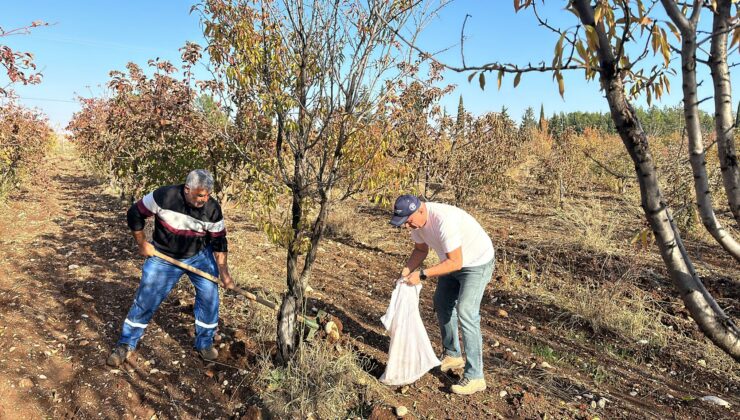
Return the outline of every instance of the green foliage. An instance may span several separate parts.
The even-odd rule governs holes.
[[[568,129],[580,135],[588,128],[597,130],[603,133],[615,134],[616,130],[610,114],[606,113],[577,111],[575,112],[554,114],[548,121],[549,134],[555,137],[561,137]],[[666,106],[660,107],[654,106],[646,109],[640,107],[636,111],[645,132],[650,136],[666,136],[682,130],[685,125],[683,112],[683,108],[679,106]],[[700,125],[704,133],[710,133],[714,128],[714,121],[712,115],[700,110]]]

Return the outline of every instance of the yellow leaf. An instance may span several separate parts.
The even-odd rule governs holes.
[[[523,73],[517,73],[514,80],[514,85],[512,85],[516,88],[520,82],[520,81],[522,74]]]
[[[603,9],[602,4],[598,4],[595,9],[594,18],[596,23],[599,23],[603,15]]]
[[[500,90],[504,73],[503,70],[499,70],[498,75],[498,89]]]
[[[590,50],[595,51],[599,46],[599,41],[598,36],[594,27],[590,26],[586,26],[586,36],[588,45]]]
[[[734,30],[733,33],[730,45],[730,49],[731,48],[740,41],[740,27]]]
[[[481,89],[484,90],[485,86],[485,78],[484,73],[480,73],[479,78],[479,84]]]
[[[558,83],[558,87],[560,95],[560,96],[564,98],[564,92],[565,88],[564,85],[564,81],[561,73],[557,71],[556,76]]]

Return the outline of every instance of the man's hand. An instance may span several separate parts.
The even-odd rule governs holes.
[[[400,275],[402,278],[406,278],[411,272],[409,268],[408,267],[404,267]]]
[[[144,241],[138,245],[139,253],[142,256],[146,257],[150,257],[154,255],[155,250],[154,246],[150,243],[146,241]]]
[[[410,284],[408,285],[414,286],[419,284],[421,280],[419,271],[415,271],[404,277],[404,279],[405,283]]]
[[[229,272],[227,271],[221,273],[221,279],[223,286],[227,289],[234,289],[236,285],[235,284]]]

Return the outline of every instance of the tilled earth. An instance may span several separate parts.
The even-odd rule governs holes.
[[[270,346],[254,342],[249,320],[252,311],[264,311],[229,295],[222,299],[220,354],[217,363],[205,364],[192,351],[192,290],[183,279],[156,314],[137,352],[118,370],[104,365],[137,287],[142,259],[137,255],[125,223],[127,204],[119,200],[69,152],[51,156],[33,179],[8,200],[0,217],[4,253],[0,265],[0,418],[254,418],[262,403],[253,368],[259,351]],[[730,373],[696,363],[701,358],[699,349],[672,344],[660,349],[630,342],[608,332],[596,333],[565,310],[523,294],[503,291],[499,286],[507,277],[499,272],[487,289],[482,308],[485,371],[489,390],[464,399],[446,392],[457,376],[431,372],[412,386],[389,390],[389,396],[364,410],[375,418],[393,418],[391,408],[404,404],[411,418],[739,418],[740,394],[737,367]],[[362,240],[334,231],[322,244],[312,282],[311,307],[328,311],[343,322],[345,340],[375,363],[367,370],[376,377],[382,373],[389,343],[378,319],[385,311],[395,278],[410,248],[407,236],[388,227],[385,214],[366,206],[347,210],[372,240]],[[556,245],[558,236],[569,232],[550,232],[541,215],[518,213],[503,206],[480,218],[493,237],[498,257],[521,262],[547,262],[577,275],[616,279],[635,270],[671,314],[670,319],[689,336],[701,338],[694,325],[688,320],[652,250],[636,260],[564,251]],[[227,210],[232,271],[241,285],[282,293],[284,270],[283,255],[233,209]],[[697,249],[714,271],[707,284],[724,305],[738,310],[736,263],[705,250]],[[431,305],[434,281],[422,289],[422,315],[436,349],[440,339]],[[549,363],[531,349],[549,348],[566,357]],[[729,409],[698,399],[709,394],[730,402]],[[262,410],[262,415],[279,418],[285,415]],[[575,334],[565,334],[564,324]]]

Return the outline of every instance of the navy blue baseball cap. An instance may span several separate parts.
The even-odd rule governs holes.
[[[395,200],[393,216],[390,221],[390,224],[396,227],[401,227],[413,213],[417,211],[421,204],[419,198],[413,195],[402,195]]]

